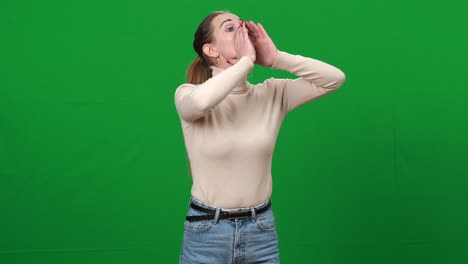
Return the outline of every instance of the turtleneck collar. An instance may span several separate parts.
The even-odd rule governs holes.
[[[248,84],[247,78],[243,78],[245,79],[240,80],[236,87],[231,90],[230,94],[242,94],[248,91],[249,87],[249,82]],[[213,77],[225,70],[225,69],[217,67],[213,65],[210,65],[212,66],[208,66],[212,69],[212,75]]]

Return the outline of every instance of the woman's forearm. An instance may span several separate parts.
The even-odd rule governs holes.
[[[189,122],[191,122],[203,116],[211,109],[221,102],[236,86],[241,80],[245,79],[248,73],[254,68],[254,64],[248,56],[243,56],[237,63],[224,70],[215,76],[212,77],[203,83],[198,85],[188,84],[183,84],[176,89],[175,96],[175,104],[178,112],[181,118]]]

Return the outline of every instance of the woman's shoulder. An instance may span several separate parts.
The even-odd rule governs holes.
[[[180,84],[176,87],[174,91],[176,94],[180,91],[185,90],[191,90],[199,85],[196,84],[188,83],[182,83]]]
[[[269,77],[271,78],[268,78],[264,80],[263,81],[258,83],[252,84],[250,85],[257,87],[263,87],[263,86],[267,87],[271,87],[275,85],[275,78],[273,77]]]
[[[273,78],[275,77],[269,77],[271,78],[264,79],[261,83],[251,84],[251,89],[256,96],[266,96],[268,97],[273,96],[278,93],[281,88],[282,90],[281,85],[278,85],[278,82],[281,82],[281,79]]]
[[[282,85],[281,84],[286,80],[284,79],[277,78],[273,77],[270,77],[259,83],[252,85],[256,88],[263,90],[271,91],[272,90],[281,89]]]
[[[176,88],[176,90],[180,88],[191,87],[192,87],[192,88],[197,86],[197,84],[187,83],[183,83],[179,84]]]

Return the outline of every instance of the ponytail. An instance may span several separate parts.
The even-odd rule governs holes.
[[[202,58],[198,56],[191,64],[188,69],[186,75],[186,81],[187,83],[196,84],[200,84],[212,77],[212,71],[206,63]]]

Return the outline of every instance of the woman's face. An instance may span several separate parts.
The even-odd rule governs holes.
[[[224,13],[226,14],[221,14],[215,17],[212,22],[213,32],[213,36],[214,38],[211,44],[215,49],[219,56],[218,61],[214,60],[215,66],[222,68],[227,68],[231,66],[237,62],[239,58],[235,49],[234,42],[234,38],[235,32],[239,29],[241,20],[238,16],[230,13]]]

